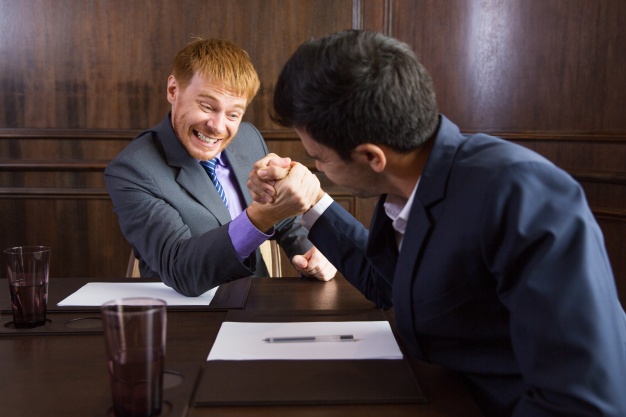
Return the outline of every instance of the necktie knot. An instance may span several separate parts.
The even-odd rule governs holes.
[[[228,209],[228,204],[225,193],[222,186],[217,177],[216,171],[217,157],[207,161],[200,161],[201,166],[203,167],[214,185],[220,197]]]

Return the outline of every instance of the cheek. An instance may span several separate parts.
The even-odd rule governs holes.
[[[180,128],[184,127],[182,125],[187,123],[187,122],[189,115],[184,106],[181,106],[180,103],[178,105],[172,106],[172,119],[177,121],[179,128]]]
[[[229,122],[226,126],[226,133],[229,142],[235,137],[238,131],[239,125],[240,127],[240,122]]]
[[[229,121],[228,125],[228,129],[235,134],[236,134],[241,123],[241,120],[237,120],[239,121]]]
[[[347,181],[349,181],[349,178],[345,178],[345,173],[335,167],[329,166],[327,165],[321,169],[320,172],[323,172],[326,177],[334,184],[341,185]]]

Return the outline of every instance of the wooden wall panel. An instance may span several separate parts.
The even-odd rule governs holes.
[[[124,267],[130,253],[130,247],[120,233],[116,218],[112,214],[112,205],[106,191],[97,194],[73,193],[66,190],[46,190],[46,193],[21,195],[17,194],[5,194],[0,197],[0,210],[3,214],[4,231],[0,240],[3,248],[21,245],[46,245],[52,248],[50,277],[102,277],[123,276]],[[4,269],[0,276],[6,276]]]
[[[626,61],[626,31],[621,29],[626,13],[626,2],[619,0],[588,1],[584,0],[448,0],[443,3],[437,0],[394,0],[392,34],[413,46],[433,76],[441,109],[461,126],[462,130],[519,131],[537,130],[545,131],[624,132],[626,125],[623,108]]]
[[[118,0],[65,1],[45,0],[0,0],[0,33],[11,42],[0,42],[0,53],[3,58],[0,65],[0,126],[13,128],[144,129],[160,121],[170,107],[164,92],[174,54],[195,36],[224,38],[232,40],[247,50],[256,66],[262,81],[262,88],[245,116],[262,130],[272,127],[268,114],[273,84],[284,62],[298,45],[305,39],[352,26],[352,0],[162,0],[149,2]]]
[[[108,277],[123,276],[130,252],[130,247],[122,235],[112,208],[112,204],[104,185],[103,171],[108,161],[126,145],[136,132],[123,130],[112,131],[68,130],[0,129],[0,207],[1,219],[0,248],[22,245],[46,245],[52,247],[51,277]],[[0,276],[6,276],[3,266]]]
[[[0,245],[41,243],[53,245],[53,276],[118,276],[124,273],[129,248],[120,233],[104,187],[102,169],[137,132],[158,123],[169,109],[164,90],[173,55],[194,36],[230,38],[248,51],[262,79],[261,89],[245,116],[262,131],[271,150],[314,167],[293,132],[273,124],[269,118],[274,82],[285,60],[304,39],[352,27],[383,31],[411,44],[434,77],[441,110],[467,132],[481,131],[495,134],[538,151],[572,174],[583,186],[603,231],[622,297],[626,301],[626,120],[622,103],[626,90],[626,33],[619,24],[626,19],[626,3],[621,0],[588,1],[584,0],[299,0],[157,0],[139,3],[122,0],[0,0]],[[365,223],[369,222],[374,200],[362,200],[331,184],[320,173],[320,180],[338,201]]]

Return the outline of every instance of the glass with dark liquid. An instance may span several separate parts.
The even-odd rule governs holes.
[[[162,392],[164,356],[161,349],[146,350],[142,349],[132,349],[128,350],[121,350],[108,361],[110,382],[115,414],[119,416],[155,416],[160,414],[162,402]]]
[[[31,328],[46,324],[46,315],[48,291],[50,248],[43,246],[23,246],[6,249],[4,253],[7,266],[7,273],[11,298],[13,318],[13,324],[15,328]]]
[[[125,298],[105,303],[101,308],[103,316],[108,368],[114,413],[118,417],[148,417],[157,416],[161,413],[162,403],[163,370],[165,355],[166,323],[166,303],[161,300],[149,298]]]

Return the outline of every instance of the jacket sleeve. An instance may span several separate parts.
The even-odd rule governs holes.
[[[545,164],[528,162],[519,164],[494,180],[493,184],[487,185],[491,191],[482,223],[484,257],[497,281],[499,298],[510,312],[510,331],[513,348],[527,389],[514,409],[513,416],[626,416],[626,319],[617,297],[616,288],[600,230],[587,204],[581,187],[565,173]]]
[[[347,280],[380,308],[388,308],[392,306],[392,284],[397,254],[395,250],[395,243],[391,245],[380,244],[369,248],[368,243],[369,231],[356,219],[334,201],[317,220],[312,227],[309,233],[309,238],[315,245],[335,266]]]

